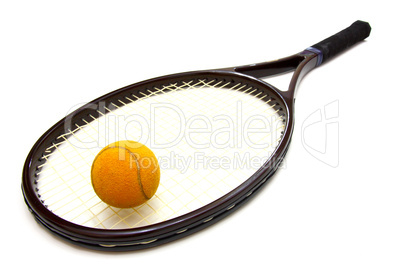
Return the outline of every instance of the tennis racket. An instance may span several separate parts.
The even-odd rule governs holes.
[[[277,170],[288,149],[293,130],[295,89],[305,74],[336,55],[369,36],[371,29],[368,23],[357,20],[348,28],[294,55],[273,61],[229,68],[181,73],[155,78],[127,86],[100,97],[79,108],[62,119],[41,136],[30,151],[23,168],[22,189],[26,204],[36,220],[54,234],[72,243],[93,249],[117,251],[133,250],[152,247],[172,241],[196,232],[220,220],[249,200]],[[108,206],[99,199],[92,188],[90,174],[94,158],[103,147],[118,140],[132,140],[141,142],[151,148],[158,159],[161,170],[161,182],[155,195],[141,206],[125,209]],[[288,90],[282,91],[258,78],[294,71]]]

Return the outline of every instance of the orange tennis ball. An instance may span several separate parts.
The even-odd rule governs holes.
[[[120,208],[128,208],[138,206],[144,203],[148,200],[156,193],[160,180],[160,171],[158,162],[153,152],[146,146],[138,142],[126,140],[120,141],[110,144],[101,150],[96,157],[92,165],[91,174],[92,185],[96,193],[100,199],[109,205]]]

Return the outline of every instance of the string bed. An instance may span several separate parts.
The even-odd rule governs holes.
[[[213,80],[196,79],[191,81],[168,84],[125,97],[107,106],[97,105],[98,117],[91,116],[91,120],[82,119],[84,125],[66,126],[67,132],[56,139],[62,141],[53,144],[45,150],[43,157],[45,161],[39,168],[36,181],[38,195],[47,208],[60,217],[77,224],[89,227],[109,229],[133,228],[153,224],[179,216],[201,207],[223,196],[241,184],[260,168],[263,163],[269,158],[279,142],[285,125],[285,118],[279,114],[277,104],[264,92],[245,84]],[[161,182],[155,195],[143,205],[134,208],[122,209],[109,206],[99,199],[92,188],[90,174],[92,162],[99,151],[105,146],[118,140],[132,140],[141,142],[151,148],[158,159],[161,170]]]

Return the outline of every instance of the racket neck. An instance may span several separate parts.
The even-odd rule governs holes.
[[[318,55],[315,53],[308,50],[306,50],[301,52],[297,55],[304,57],[304,58],[299,64],[296,68],[291,79],[288,90],[286,92],[282,92],[285,98],[293,104],[295,97],[297,93],[298,86],[307,73],[308,73],[313,69],[319,65],[318,60]]]
[[[240,73],[252,76],[256,78],[265,78],[276,75],[281,74],[288,73],[286,72],[294,71],[297,67],[305,58],[300,55],[296,54],[288,57],[276,60],[265,62],[235,67],[234,66],[233,70]]]
[[[276,60],[272,61],[248,65],[241,66],[230,68],[230,70],[236,72],[251,76],[257,78],[269,78],[269,77],[283,74],[288,73],[292,71],[294,72],[287,90],[281,92],[290,105],[293,103],[297,88],[300,82],[305,75],[311,70],[317,66],[318,60],[318,55],[312,51],[308,50],[305,50],[301,52],[291,56]]]

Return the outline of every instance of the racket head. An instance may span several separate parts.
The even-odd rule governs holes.
[[[65,117],[48,130],[35,144],[31,150],[24,165],[22,185],[23,194],[28,207],[38,221],[52,232],[73,243],[96,249],[122,251],[150,247],[165,243],[193,233],[217,221],[236,209],[253,195],[277,169],[286,152],[290,139],[293,126],[292,106],[293,102],[285,99],[279,91],[268,83],[250,76],[229,70],[213,70],[192,72],[170,75],[148,80],[125,87],[105,95],[83,106]],[[149,225],[123,229],[104,229],[89,227],[74,223],[52,212],[47,206],[38,189],[38,177],[47,160],[46,156],[57,150],[57,144],[64,142],[66,137],[88,122],[103,116],[99,111],[100,104],[104,107],[110,107],[111,111],[125,105],[121,100],[131,99],[136,96],[140,98],[145,94],[163,94],[160,88],[168,88],[170,84],[183,88],[192,81],[201,81],[205,84],[218,82],[222,85],[226,84],[225,88],[229,88],[239,84],[243,86],[239,91],[249,89],[247,94],[255,96],[263,101],[269,101],[275,108],[283,121],[284,129],[272,157],[241,184],[221,197],[195,210],[170,219]]]

